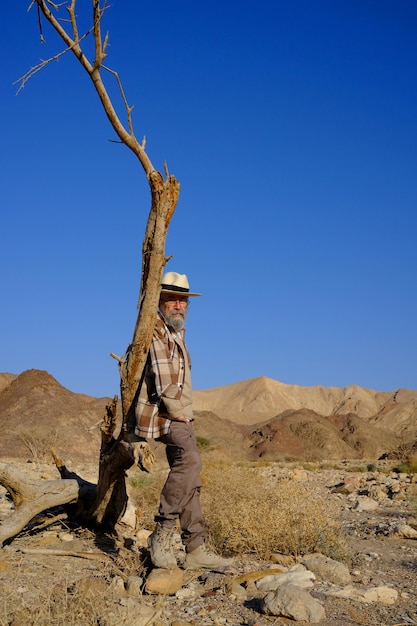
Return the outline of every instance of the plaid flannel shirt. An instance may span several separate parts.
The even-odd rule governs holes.
[[[184,330],[180,331],[181,340],[170,329],[158,313],[152,340],[149,352],[143,382],[138,397],[136,408],[136,434],[142,437],[155,439],[169,432],[171,421],[183,415],[192,418],[191,388],[188,393],[183,394],[185,378],[185,367],[191,368],[189,355],[184,343]]]

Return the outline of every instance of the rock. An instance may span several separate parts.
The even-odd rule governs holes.
[[[304,566],[322,580],[334,584],[341,585],[345,585],[352,582],[351,576],[347,567],[341,563],[318,553],[307,555],[301,561]]]
[[[270,558],[270,559],[273,564],[277,564],[281,565],[285,567],[289,567],[293,565],[294,563],[294,557],[288,555],[284,555],[279,553],[273,553]]]
[[[331,589],[326,592],[326,595],[342,598],[347,598],[359,601],[372,603],[379,602],[388,605],[394,604],[398,597],[398,592],[394,589],[383,585],[377,587],[359,588],[355,588],[351,586],[348,586],[342,589]]]
[[[128,498],[126,509],[120,521],[128,526],[135,531],[137,524],[137,513],[136,509],[130,500]]]
[[[303,621],[313,623],[321,623],[325,617],[324,607],[305,590],[291,584],[286,584],[281,586],[275,591],[268,593],[261,602],[261,611],[266,615],[270,615],[288,618],[298,621]]]
[[[347,495],[354,493],[356,489],[355,485],[351,484],[347,484],[343,483],[343,484],[337,486],[333,489],[332,493],[338,494]]]
[[[69,543],[74,541],[74,535],[70,533],[66,532],[62,532],[58,534],[58,537],[60,541]]]
[[[178,590],[175,594],[175,595],[177,599],[182,601],[187,600],[192,600],[196,599],[200,595],[198,591],[195,589],[189,588],[185,587],[187,588],[182,588]]]
[[[383,486],[379,485],[374,485],[369,488],[368,493],[369,497],[373,499],[378,501],[383,500],[387,498],[387,494],[386,490]]]
[[[128,577],[126,584],[126,590],[127,594],[131,597],[135,597],[137,598],[142,596],[142,591],[141,591],[143,583],[143,579],[138,576],[132,575]]]
[[[164,595],[173,595],[182,587],[183,581],[183,571],[178,568],[172,570],[162,569],[156,569],[152,570],[145,583],[145,592],[149,594]]]
[[[309,571],[302,565],[298,564],[286,572],[278,574],[267,575],[258,580],[256,584],[258,590],[263,591],[272,591],[285,584],[292,584],[300,588],[305,588],[312,587],[314,584],[315,575]]]
[[[232,597],[242,602],[244,602],[247,598],[247,593],[244,587],[235,581],[232,581],[228,589],[230,597]]]
[[[152,532],[153,531],[145,529],[141,529],[137,531],[136,535],[136,539],[137,543],[140,547],[147,548],[148,548],[148,538]]]
[[[307,471],[302,468],[296,468],[291,472],[290,477],[290,479],[300,481],[307,481],[308,479],[308,475]]]
[[[119,576],[115,576],[112,580],[109,586],[109,588],[114,595],[118,597],[124,597],[128,595],[125,587],[123,578]]]
[[[411,539],[417,539],[417,530],[406,524],[403,524],[398,526],[395,530],[396,534],[400,537]]]
[[[375,500],[366,496],[358,496],[358,497],[351,508],[359,512],[368,511],[372,511],[378,508],[379,503]]]
[[[356,488],[360,486],[361,482],[361,477],[353,475],[349,475],[344,477],[343,484],[346,485],[351,485],[355,487]]]
[[[398,597],[398,592],[393,588],[382,585],[383,586],[373,587],[369,588],[364,591],[364,602],[379,602],[388,605],[394,604]]]
[[[53,531],[45,531],[39,539],[38,541],[38,545],[41,546],[52,546],[57,543],[58,537],[57,533]]]

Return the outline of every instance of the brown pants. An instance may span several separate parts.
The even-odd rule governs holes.
[[[193,425],[189,423],[172,421],[169,433],[157,439],[166,445],[166,456],[170,467],[170,471],[161,493],[159,510],[155,520],[168,528],[173,528],[179,519],[182,533],[182,540],[188,553],[204,542],[206,533],[200,503],[200,491],[202,484],[200,477],[200,473],[202,466],[200,454],[197,445]]]

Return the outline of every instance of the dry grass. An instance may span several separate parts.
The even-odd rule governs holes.
[[[254,554],[260,558],[267,559],[275,552],[292,555],[300,555],[316,551],[335,558],[340,558],[343,553],[343,543],[338,513],[332,504],[310,484],[287,479],[279,480],[264,477],[254,468],[245,468],[233,466],[210,466],[204,473],[203,508],[209,531],[211,541],[218,550],[225,554]]]
[[[59,626],[82,626],[97,623],[106,597],[107,589],[105,578],[95,577],[96,581],[103,580],[103,585],[90,584],[90,589],[94,589],[94,594],[80,593],[72,572],[66,572],[65,563],[60,573],[50,571],[48,564],[44,565],[44,576],[39,576],[28,563],[22,562],[21,567],[11,569],[8,573],[7,581],[3,585],[1,597],[0,622],[1,626],[8,624],[29,624],[33,626],[44,626],[48,624]],[[45,578],[49,579],[49,584],[45,584]]]
[[[233,465],[206,461],[202,476],[204,486],[202,492],[202,506],[211,545],[224,555],[252,554],[267,560],[274,551],[290,555],[299,555],[317,551],[334,558],[344,558],[343,536],[339,522],[339,515],[334,503],[330,501],[311,484],[292,480],[280,480],[264,477],[257,467]],[[134,491],[134,501],[140,512],[139,523],[150,530],[153,526],[153,517],[157,509],[159,496],[166,474],[161,473],[143,479]]]
[[[49,555],[35,552],[27,556],[23,553],[10,554],[9,559],[0,562],[0,626],[89,626],[93,625],[110,626],[110,624],[123,623],[122,618],[118,619],[120,600],[125,596],[123,584],[130,577],[144,576],[145,570],[139,553],[124,549],[112,558],[103,555],[103,559],[76,558],[71,556],[53,556],[53,550]],[[81,533],[85,540],[93,541],[96,535],[87,531]],[[151,620],[149,624],[157,624]]]
[[[146,474],[135,468],[129,475],[129,481],[128,494],[137,511],[138,526],[147,529],[153,529],[154,525],[154,517],[158,508],[160,494],[167,475],[167,471],[160,471],[153,474]]]
[[[295,556],[316,550],[334,558],[341,558],[341,536],[337,513],[323,494],[318,492],[311,484],[293,480],[280,480],[263,475],[261,467],[233,465],[206,460],[203,476],[202,502],[211,545],[225,555],[252,555],[266,560],[274,551]],[[122,548],[103,561],[36,555],[32,556],[11,552],[10,557],[0,563],[0,626],[21,626],[25,624],[33,626],[75,626],[106,625],[118,623],[119,611],[126,609],[120,602],[124,597],[123,583],[128,576],[145,576],[144,553]],[[154,523],[153,519],[158,506],[160,492],[167,472],[162,470],[151,476],[137,471],[129,474],[129,493],[139,510],[139,526],[151,529]],[[78,538],[97,548],[98,537],[90,531],[78,529]],[[7,571],[1,571],[1,565],[9,566]]]

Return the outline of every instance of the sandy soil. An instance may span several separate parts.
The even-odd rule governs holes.
[[[147,551],[136,542],[134,535],[126,528],[124,541],[103,535],[99,536],[86,529],[71,527],[65,519],[56,519],[55,523],[42,529],[30,528],[7,544],[0,553],[0,624],[6,626],[75,624],[109,626],[116,624],[134,625],[125,612],[133,598],[125,593],[124,586],[136,576],[145,578],[150,566]],[[416,507],[405,500],[369,513],[357,513],[346,507],[342,511],[343,524],[346,531],[351,561],[350,568],[355,585],[390,586],[398,591],[398,600],[392,605],[331,598],[323,594],[319,583],[309,592],[324,605],[326,616],[321,626],[393,626],[417,624],[417,541],[399,538],[390,532],[394,522],[399,519],[415,523]],[[177,620],[194,625],[265,626],[294,623],[290,620],[262,615],[259,610],[261,595],[254,587],[248,587],[246,600],[231,598],[227,591],[225,577],[217,573],[191,573],[178,597],[138,596],[140,601],[160,609],[160,624],[170,626]],[[236,560],[239,570],[247,572],[272,565],[245,558]]]

